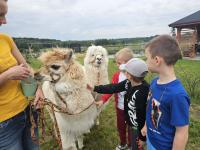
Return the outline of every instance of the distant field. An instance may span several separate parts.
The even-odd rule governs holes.
[[[200,101],[200,82],[199,82],[200,76],[200,61],[181,60],[176,64],[176,69],[177,75],[183,83],[188,91],[193,92],[194,95],[192,95],[191,100],[191,115],[190,119],[191,123],[190,124],[189,141],[187,146],[187,150],[199,150],[200,148],[200,105],[199,107]],[[86,135],[85,138],[84,143],[85,145],[84,150],[114,150],[119,140],[117,135],[116,126],[116,118],[113,99],[112,99],[100,116],[100,124],[99,126],[95,126],[91,129],[91,133]],[[109,66],[109,77],[111,78],[112,74],[117,70],[117,68],[113,61],[113,59],[110,59]],[[49,142],[41,146],[41,149],[44,150],[50,149],[52,148],[48,148],[52,145],[52,140],[49,140]],[[36,60],[32,58],[31,63],[34,68],[38,68],[42,65]],[[154,75],[150,74],[149,74],[147,78],[146,78],[148,82],[152,79]],[[83,58],[82,60],[83,55],[79,55],[78,59],[82,64],[83,60]],[[189,88],[194,89],[194,91],[190,90],[189,89]],[[199,83],[197,84],[196,86],[195,82]]]
[[[127,48],[131,48],[129,49],[133,50],[134,53],[140,53],[144,51],[144,47],[145,43],[144,43],[138,42],[140,43],[129,44],[121,45],[123,44],[115,45],[110,45],[102,46],[107,49],[109,55],[110,54],[114,54],[119,50],[125,47]],[[84,51],[86,51],[88,47],[82,47],[80,48]]]
[[[113,46],[105,46],[105,47],[108,51],[109,54],[114,54],[119,50],[125,47],[127,48],[131,48],[129,49],[133,50],[133,52],[138,54],[139,53],[143,52],[144,48],[144,44],[140,43],[138,43],[136,44],[123,45]]]

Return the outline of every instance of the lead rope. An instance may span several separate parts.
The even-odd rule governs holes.
[[[62,147],[61,137],[60,134],[57,122],[55,115],[54,107],[50,103],[46,103],[45,105],[45,101],[44,102],[44,106],[46,105],[47,105],[50,107],[53,115],[53,121],[52,128],[48,128],[44,112],[44,107],[41,109],[40,110],[38,113],[38,120],[34,120],[33,113],[33,101],[31,101],[30,104],[30,114],[31,130],[31,135],[33,142],[39,145],[43,144],[45,141],[45,137],[47,136],[45,128],[47,128],[49,132],[53,139],[55,139],[58,145],[60,150],[63,150]],[[36,122],[38,122],[38,130],[41,125],[41,136],[42,140],[37,139],[36,135],[35,130],[37,127]],[[54,144],[53,149],[57,148],[56,147],[56,144]],[[56,131],[56,136],[54,132],[54,131]]]
[[[100,84],[100,71],[98,71],[97,76],[97,84],[96,82],[95,86]],[[98,94],[96,93],[94,93],[94,100],[96,101],[98,98]]]
[[[35,121],[33,115],[33,100],[30,100],[30,113],[31,129],[31,136],[34,142],[40,145],[41,143],[42,145],[45,141],[45,137],[47,136],[45,128],[47,128],[49,132],[53,139],[55,139],[57,143],[59,146],[60,150],[63,150],[62,147],[61,137],[60,132],[58,126],[57,120],[55,114],[55,112],[60,113],[64,113],[68,115],[76,115],[81,113],[85,111],[90,108],[93,104],[93,102],[87,107],[82,111],[78,113],[74,114],[68,112],[67,109],[68,108],[61,107],[53,103],[49,100],[45,98],[46,99],[42,99],[42,103],[43,105],[39,112],[38,116],[38,120]],[[45,106],[49,106],[51,109],[53,116],[53,121],[52,128],[48,128],[47,125],[47,124],[44,111]],[[41,125],[41,128],[42,140],[38,140],[36,137],[35,130],[37,127],[36,121],[38,121],[38,130]],[[57,93],[60,100],[66,105],[67,105],[63,98]],[[55,150],[56,146],[54,143],[54,148]],[[54,130],[54,128],[56,132],[56,136]],[[55,110],[56,109],[58,110]]]
[[[95,85],[99,85],[100,83],[100,71],[98,71],[97,78],[97,84]]]
[[[36,143],[38,143],[35,133],[35,130],[37,127],[36,123],[33,116],[32,104],[30,104],[29,107],[29,111],[31,126],[31,134],[32,140]]]
[[[62,150],[62,144],[60,132],[58,127],[57,120],[55,114],[54,108],[52,104],[51,107],[53,115],[54,121],[54,126],[56,131],[57,137],[56,135],[57,138],[56,139],[59,145],[60,150]]]

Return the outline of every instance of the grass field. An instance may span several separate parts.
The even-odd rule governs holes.
[[[199,82],[200,76],[200,61],[180,60],[176,65],[176,72],[178,77],[183,83],[187,90],[188,91],[193,91],[188,93],[194,94],[191,97],[191,111],[190,120],[189,139],[186,150],[200,150],[200,104],[200,80]],[[113,98],[112,98],[107,106],[100,116],[100,124],[99,126],[95,126],[91,129],[91,133],[85,135],[84,143],[85,145],[84,150],[114,150],[119,141],[116,129],[116,118],[114,106]],[[117,70],[117,68],[112,59],[110,59],[109,64],[109,77],[111,78],[112,74]],[[52,145],[52,140],[49,140],[46,144],[42,145],[41,148],[43,150],[48,150],[52,148],[48,148]],[[41,64],[36,61],[32,58],[31,63],[34,68],[38,68]],[[156,75],[149,74],[146,79],[148,82]],[[82,58],[79,58],[79,60],[82,64]],[[191,88],[193,90],[188,90]]]

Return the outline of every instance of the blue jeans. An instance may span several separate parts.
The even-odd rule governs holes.
[[[156,150],[150,142],[148,136],[146,136],[147,138],[147,150]]]
[[[31,126],[29,112],[29,105],[25,110],[13,117],[7,120],[0,123],[0,150],[39,150],[39,145],[35,143],[32,141],[30,128]],[[34,119],[37,120],[37,111],[33,112]],[[36,136],[38,137],[38,130],[39,129],[35,128],[35,133],[37,134]]]

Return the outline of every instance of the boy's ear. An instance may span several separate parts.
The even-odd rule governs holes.
[[[162,58],[158,56],[155,56],[155,59],[154,57],[156,65],[159,66],[161,64]]]

